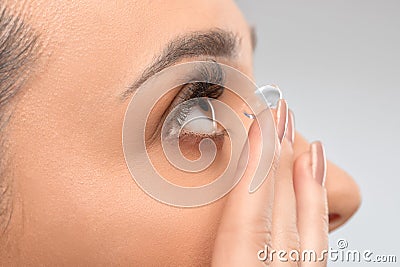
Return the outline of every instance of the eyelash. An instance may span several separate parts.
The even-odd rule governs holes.
[[[224,88],[221,84],[224,84],[225,79],[225,75],[220,65],[216,61],[213,60],[209,61],[215,64],[210,64],[199,67],[197,75],[201,78],[202,82],[198,82],[195,78],[194,81],[188,83],[183,86],[175,99],[171,104],[172,108],[181,103],[188,100],[195,98],[199,98],[204,97],[216,99],[220,97],[223,94]]]
[[[177,96],[178,99],[179,97],[182,101],[186,101],[193,98],[205,97],[217,99],[218,98],[223,94],[224,87],[218,84],[215,84],[203,82],[193,82],[195,83],[190,83],[185,85]]]

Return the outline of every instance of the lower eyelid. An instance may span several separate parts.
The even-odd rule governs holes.
[[[183,129],[180,134],[179,139],[180,144],[186,145],[184,144],[186,144],[197,149],[199,145],[202,140],[208,138],[212,140],[216,146],[218,150],[222,149],[227,132],[224,130],[219,131],[213,134],[204,134],[187,131]]]

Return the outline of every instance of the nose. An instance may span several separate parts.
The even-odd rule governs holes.
[[[329,230],[331,231],[342,225],[356,212],[360,205],[361,201],[361,197],[359,189],[352,177],[343,170],[328,160],[326,181],[325,182],[325,186],[327,191],[329,214]],[[296,133],[294,146],[295,158],[309,149],[309,144],[300,134]],[[327,155],[329,158],[329,153]]]

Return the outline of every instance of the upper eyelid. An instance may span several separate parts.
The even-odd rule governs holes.
[[[226,75],[221,65],[217,61],[213,60],[207,60],[196,65],[196,68],[194,72],[190,73],[190,76],[185,77],[181,77],[181,85],[177,97],[174,98],[171,103],[167,110],[168,113],[171,109],[175,106],[181,102],[189,98],[184,99],[179,99],[179,95],[182,98],[183,93],[183,89],[191,85],[197,87],[197,89],[201,87],[210,87],[210,84],[217,86],[221,89],[223,89],[226,79]],[[208,96],[204,93],[207,90],[203,90],[203,94],[195,96],[196,97]],[[224,92],[221,90],[221,93],[216,95],[214,98],[218,98]]]
[[[196,72],[191,74],[194,77],[188,79],[188,83],[202,82],[205,83],[218,84],[222,86],[224,85],[225,81],[225,73],[222,67],[217,61],[213,60],[208,60],[210,61],[205,61],[208,63],[200,63],[197,65]]]

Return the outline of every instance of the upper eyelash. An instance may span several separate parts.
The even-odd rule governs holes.
[[[193,82],[195,83],[190,83],[185,85],[181,90],[177,97],[184,101],[188,100],[192,98],[207,97],[216,99],[221,96],[224,90],[224,87],[218,84],[214,84],[205,82]]]
[[[178,96],[180,95],[181,100],[185,101],[191,98],[203,97],[216,98],[222,95],[224,89],[223,85],[225,82],[225,74],[223,70],[219,64],[215,61],[211,60],[211,64],[203,64],[199,65],[196,69],[197,72],[193,75],[198,78],[193,78],[184,86],[183,86]]]
[[[173,109],[177,105],[181,104],[182,107],[180,111],[175,113],[176,121],[180,127],[181,126],[189,113],[192,106],[183,104],[186,101],[195,98],[200,98],[205,97],[217,99],[223,94],[224,90],[225,75],[220,65],[216,62],[212,61],[214,64],[199,65],[195,74],[198,78],[193,78],[180,89],[180,91],[174,101],[172,102],[169,110]]]

